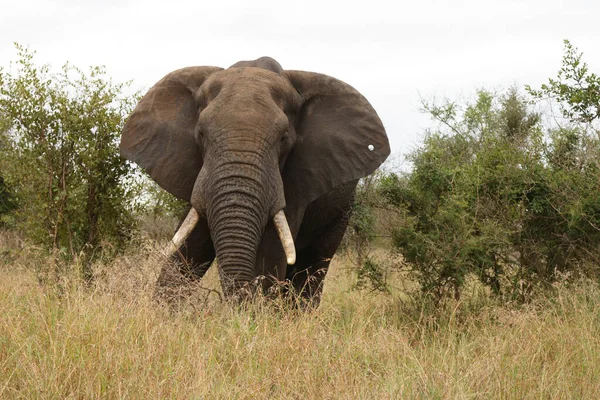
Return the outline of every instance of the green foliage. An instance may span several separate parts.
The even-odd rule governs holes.
[[[0,162],[0,227],[6,227],[9,223],[10,217],[9,213],[17,207],[16,201],[14,197],[6,183],[2,173],[1,164],[1,159]],[[7,122],[0,112],[0,155],[6,147],[8,142],[7,135]]]
[[[384,268],[377,260],[367,255],[358,266],[357,273],[357,280],[355,286],[356,289],[364,289],[368,288],[372,291],[374,291],[389,293],[387,272]]]
[[[424,109],[438,124],[437,128],[428,131],[423,145],[408,157],[414,168],[407,175],[389,174],[379,178],[376,191],[393,207],[402,213],[401,223],[393,231],[393,246],[398,250],[423,291],[438,301],[448,295],[458,298],[465,285],[473,276],[492,292],[510,299],[524,300],[536,287],[548,287],[560,277],[572,274],[598,277],[597,266],[600,260],[600,193],[597,186],[600,173],[600,136],[592,124],[600,115],[600,78],[589,70],[580,53],[565,40],[565,56],[557,79],[552,79],[539,90],[526,89],[536,100],[549,98],[558,103],[562,116],[569,120],[561,126],[543,126],[541,115],[531,110],[531,102],[521,96],[515,88],[499,94],[480,89],[475,100],[464,104],[448,101],[438,104],[423,103]]]
[[[380,173],[376,173],[361,180],[357,188],[350,220],[348,233],[346,236],[350,242],[349,245],[352,249],[354,253],[354,260],[356,267],[357,276],[356,289],[369,289],[375,291],[388,292],[387,275],[382,265],[370,254],[372,241],[375,239],[377,218],[375,213],[377,209],[381,208],[383,199],[379,193],[379,183],[383,175]]]
[[[0,227],[4,227],[8,225],[9,218],[8,217],[10,212],[17,208],[17,204],[12,194],[7,187],[2,176],[0,176]]]
[[[582,135],[579,129],[553,129],[548,136],[544,135],[539,114],[529,110],[528,101],[521,97],[515,88],[504,94],[496,95],[481,89],[475,101],[462,106],[448,101],[441,105],[424,104],[424,108],[439,124],[438,129],[428,132],[422,147],[410,155],[414,170],[403,177],[391,174],[380,181],[380,191],[389,203],[404,213],[403,223],[393,231],[393,245],[403,256],[423,290],[438,300],[449,294],[457,298],[469,277],[475,277],[495,294],[522,299],[535,287],[550,285],[560,274],[592,272],[586,268],[600,260],[600,212],[600,195],[597,191],[600,153],[598,139]]]
[[[131,167],[119,157],[117,142],[125,117],[130,112],[136,97],[123,95],[125,84],[115,84],[107,78],[104,68],[94,67],[86,73],[66,63],[59,74],[51,73],[49,65],[37,66],[34,62],[34,53],[16,44],[18,60],[9,71],[0,70],[0,108],[4,125],[0,162],[0,170],[20,206],[15,212],[17,225],[30,239],[50,250],[58,252],[69,258],[93,254],[100,250],[118,250],[127,242],[134,220],[129,206],[132,193],[126,189],[126,181]]]
[[[154,217],[165,216],[180,218],[184,215],[189,203],[174,196],[162,188],[148,177],[145,180],[144,184],[145,190],[148,200],[143,206],[145,212],[154,216]]]
[[[548,98],[557,102],[564,118],[575,122],[588,123],[600,118],[600,76],[589,72],[588,64],[582,61],[582,54],[568,40],[564,40],[565,53],[562,60],[562,66],[557,75],[557,79],[549,79],[547,84],[543,84],[540,89],[533,89],[529,86],[525,87],[534,98]]]

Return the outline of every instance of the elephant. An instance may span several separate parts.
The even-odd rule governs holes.
[[[370,103],[354,88],[338,79],[319,73],[284,69],[272,58],[262,57],[256,60],[238,62],[227,68],[204,66],[189,67],[173,71],[156,83],[139,101],[123,127],[120,145],[121,155],[142,167],[158,185],[180,199],[189,203],[189,211],[178,227],[171,249],[180,272],[196,280],[202,278],[216,256],[224,297],[244,296],[250,288],[267,290],[279,281],[285,281],[306,299],[318,305],[323,287],[323,279],[348,225],[358,180],[374,172],[385,160],[391,151],[383,123]],[[166,263],[157,281],[157,287],[168,285]]]

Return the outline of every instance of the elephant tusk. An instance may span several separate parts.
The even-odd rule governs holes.
[[[283,210],[279,210],[272,219],[276,228],[284,250],[287,259],[287,263],[291,265],[295,264],[296,258],[296,254],[294,242],[292,237],[288,223]]]
[[[175,234],[171,241],[168,245],[165,251],[165,255],[168,257],[179,250],[198,222],[199,220],[199,215],[196,210],[192,207],[189,212],[185,219]]]

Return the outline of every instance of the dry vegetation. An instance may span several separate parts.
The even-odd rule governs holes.
[[[343,268],[348,262],[338,256],[328,279],[323,304],[314,312],[286,311],[274,304],[257,303],[240,310],[221,304],[216,296],[200,296],[175,314],[154,305],[150,297],[157,270],[157,255],[148,257],[151,246],[139,249],[108,264],[96,267],[97,283],[90,289],[63,270],[59,283],[48,283],[52,262],[26,247],[17,252],[5,250],[21,246],[13,236],[0,233],[0,374],[0,399],[130,398],[134,399],[161,398],[429,398],[516,398],[600,398],[600,291],[596,285],[581,283],[575,287],[557,286],[556,295],[519,308],[500,307],[477,293],[462,302],[449,303],[437,310],[402,297],[377,295],[349,290],[352,274]],[[213,270],[206,285],[216,287],[216,275]]]

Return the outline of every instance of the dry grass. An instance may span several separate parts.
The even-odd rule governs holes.
[[[126,399],[257,398],[364,399],[429,398],[449,399],[600,398],[600,289],[588,283],[574,288],[558,288],[556,296],[519,309],[502,308],[483,298],[462,303],[449,304],[436,311],[394,297],[376,296],[347,290],[351,283],[350,273],[343,271],[344,258],[338,258],[328,279],[323,304],[318,310],[306,313],[282,310],[275,305],[258,303],[241,310],[218,303],[216,297],[184,307],[180,313],[170,313],[153,304],[150,298],[157,267],[157,257],[147,257],[147,247],[98,268],[98,285],[87,289],[76,279],[62,278],[58,284],[39,284],[39,270],[53,267],[52,262],[26,249],[18,253],[4,253],[5,260],[0,262],[0,399],[30,399],[111,398]],[[0,255],[7,246],[20,246],[5,235],[0,237]],[[213,270],[207,284],[217,284]]]

